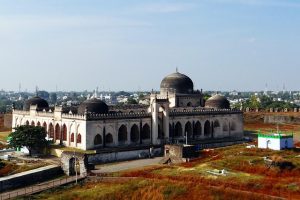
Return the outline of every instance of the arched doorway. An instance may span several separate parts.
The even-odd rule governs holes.
[[[119,128],[118,135],[118,140],[119,144],[124,144],[127,140],[127,127],[124,125],[123,125]]]
[[[87,157],[84,153],[72,152],[64,151],[61,156],[61,166],[63,170],[68,176],[72,176],[77,175],[81,177],[83,177],[87,176],[87,169],[88,161]]]
[[[49,137],[53,139],[54,137],[54,127],[52,123],[50,123],[49,126],[49,132],[48,130],[49,134]]]
[[[43,124],[43,127],[48,134],[47,127],[47,123],[45,121]]]
[[[149,140],[150,140],[150,126],[147,124],[145,124],[142,129],[141,137],[142,141]]]
[[[31,126],[35,126],[35,122],[33,120],[31,123]]]
[[[204,136],[208,137],[209,136],[211,135],[211,126],[209,121],[207,120],[204,125]]]
[[[131,128],[130,136],[131,142],[137,143],[138,141],[139,143],[139,129],[137,125],[135,123]]]
[[[202,132],[202,127],[200,122],[198,121],[197,121],[194,128],[194,135],[197,137],[201,136]]]
[[[185,132],[184,130],[185,136],[187,133],[188,138],[192,138],[193,135],[192,132],[193,134],[192,125],[190,122],[187,122],[185,125]]]
[[[67,141],[67,126],[64,124],[62,128],[62,139],[63,141]]]
[[[219,134],[221,132],[221,128],[220,124],[218,120],[215,120],[213,124],[213,134],[216,135],[214,134]]]
[[[112,144],[113,144],[113,138],[112,134],[109,133],[105,135],[105,144],[109,146]]]
[[[38,126],[39,126],[40,128],[41,124],[38,120],[37,125]]]
[[[61,130],[59,124],[56,124],[55,129],[55,140],[60,140],[61,139],[60,135],[61,137]]]
[[[71,133],[70,141],[73,142],[74,142],[74,133]]]
[[[98,146],[102,144],[102,138],[100,134],[97,134],[94,139],[94,146]]]
[[[77,138],[77,143],[80,144],[81,144],[82,140],[81,135],[82,134],[78,133]]]
[[[182,126],[180,122],[177,122],[175,126],[175,131],[174,136],[177,137],[182,137]]]
[[[30,124],[28,120],[27,120],[25,124],[28,126],[30,125],[28,124]]]

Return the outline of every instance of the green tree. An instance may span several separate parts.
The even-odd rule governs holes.
[[[20,148],[25,147],[29,150],[29,154],[31,157],[32,150],[39,150],[47,146],[48,145],[48,141],[46,139],[46,132],[45,128],[37,126],[36,127],[34,126],[25,125],[14,128],[16,130],[10,134],[9,137],[10,138],[9,145],[10,146],[14,148]]]
[[[255,108],[260,108],[260,103],[255,95],[252,95],[250,98],[250,108],[257,109]]]
[[[131,97],[129,99],[128,97],[127,104],[138,104],[137,100]]]

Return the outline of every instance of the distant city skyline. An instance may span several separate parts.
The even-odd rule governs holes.
[[[100,0],[14,0],[10,1],[0,1],[0,62],[1,70],[0,89],[18,91],[21,82],[21,90],[34,91],[36,86],[41,90],[53,91],[57,90],[68,91],[94,90],[97,86],[101,90],[122,91],[144,91],[159,90],[160,82],[166,75],[175,72],[176,67],[194,81],[195,89],[233,91],[253,91],[266,90],[266,83],[269,90],[300,90],[298,81],[300,73],[300,61],[299,57],[300,47],[300,2],[289,0],[188,0],[184,1],[174,0],[141,1],[137,0],[114,0],[110,1]]]

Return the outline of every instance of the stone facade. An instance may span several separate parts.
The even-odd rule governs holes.
[[[85,150],[90,149],[108,148],[138,146],[163,145],[167,143],[181,143],[187,134],[188,140],[199,141],[224,138],[237,138],[239,139],[243,137],[243,114],[240,110],[213,108],[205,108],[202,91],[193,91],[192,84],[186,76],[181,75],[177,72],[171,79],[167,79],[160,94],[151,93],[150,100],[150,106],[147,108],[132,109],[128,112],[121,109],[117,111],[97,114],[85,111],[80,115],[69,113],[64,113],[62,107],[58,107],[41,110],[37,108],[37,105],[30,105],[29,110],[17,110],[13,109],[13,117],[12,126],[28,125],[43,126],[47,131],[48,135],[47,137],[56,143]],[[165,88],[168,85],[177,87],[178,91],[188,91],[184,94],[176,92],[176,88]],[[183,85],[188,83],[188,87]],[[95,109],[96,105],[91,108]],[[94,100],[90,102],[98,102]],[[179,80],[175,79],[179,77]]]

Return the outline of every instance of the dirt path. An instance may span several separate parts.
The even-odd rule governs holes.
[[[121,171],[134,169],[148,166],[153,165],[159,164],[159,163],[162,159],[162,157],[158,157],[149,159],[144,159],[129,161],[123,162],[106,165],[98,165],[96,166],[96,170],[91,171],[96,174],[99,173],[110,173],[117,172]]]

